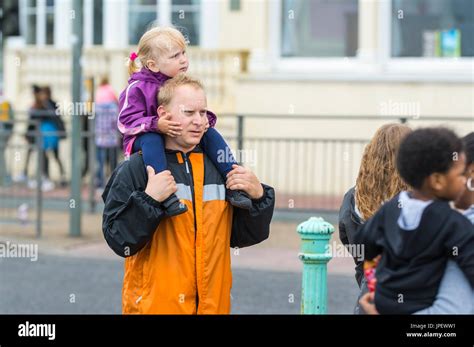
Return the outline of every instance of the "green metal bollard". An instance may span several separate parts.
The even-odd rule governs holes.
[[[301,314],[325,314],[327,311],[327,263],[332,257],[331,253],[327,251],[327,246],[334,230],[333,226],[320,217],[311,217],[310,219],[298,225],[297,229],[302,241],[299,257],[303,264],[302,292],[301,303]]]

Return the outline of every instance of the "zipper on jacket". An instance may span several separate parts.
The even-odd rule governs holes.
[[[183,153],[182,153],[184,160],[186,168],[186,171],[190,180],[190,185],[191,189],[193,206],[194,218],[195,238],[196,238],[197,227],[196,214],[195,199],[194,182],[192,172],[192,167],[188,159],[187,154]]]
[[[194,182],[192,172],[192,167],[188,160],[187,154],[183,152],[182,153],[186,168],[186,173],[188,174],[189,182],[191,188],[194,219],[195,242],[196,246],[197,229],[196,212],[195,199]],[[198,310],[199,300],[198,286],[197,279],[197,261],[195,265],[196,281],[196,314]]]

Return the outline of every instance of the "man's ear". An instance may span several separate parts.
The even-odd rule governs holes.
[[[166,110],[164,106],[163,105],[159,105],[157,109],[157,113],[160,118],[166,116],[167,111]]]

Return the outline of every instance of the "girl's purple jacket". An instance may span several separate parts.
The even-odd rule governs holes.
[[[157,112],[158,104],[158,92],[161,87],[170,77],[160,72],[153,72],[147,68],[143,68],[130,76],[128,87],[120,94],[119,101],[119,115],[117,124],[119,130],[123,135],[123,149],[126,156],[130,155],[132,151],[133,143],[137,136],[146,132],[158,132],[157,126],[158,116]],[[208,110],[209,127],[214,127],[217,119],[216,115]]]

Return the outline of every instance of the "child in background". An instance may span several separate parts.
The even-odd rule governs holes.
[[[369,220],[355,237],[356,241],[365,245],[365,259],[372,259],[381,253],[376,273],[377,283],[374,298],[375,307],[381,314],[410,314],[431,306],[435,299],[449,258],[454,260],[461,269],[472,287],[474,287],[474,227],[465,217],[450,207],[449,202],[456,200],[463,194],[466,182],[465,174],[466,158],[462,141],[450,130],[442,128],[428,128],[417,130],[407,136],[401,145],[397,158],[397,167],[402,178],[414,189],[410,192],[404,191],[388,202]]]
[[[186,54],[186,42],[184,36],[176,29],[169,27],[160,28],[156,27],[145,32],[139,41],[137,53],[132,53],[129,60],[129,85],[121,94],[119,100],[119,111],[118,127],[123,136],[123,144],[126,157],[141,150],[145,166],[152,166],[156,174],[167,169],[164,144],[161,134],[165,134],[172,137],[180,136],[181,129],[180,124],[158,116],[157,111],[158,106],[157,97],[160,87],[169,79],[180,73],[186,73],[189,64]],[[233,169],[232,165],[237,164],[235,160],[218,160],[219,153],[231,153],[224,139],[214,128],[217,116],[208,110],[207,115],[208,123],[207,130],[202,139],[200,145],[224,178]],[[243,192],[239,190],[226,190],[227,198],[232,205],[241,208],[250,209],[252,205],[250,198]],[[162,203],[168,216],[173,216],[186,212],[187,208],[185,204],[180,203],[176,195],[173,194]],[[141,68],[136,64],[140,61]]]

